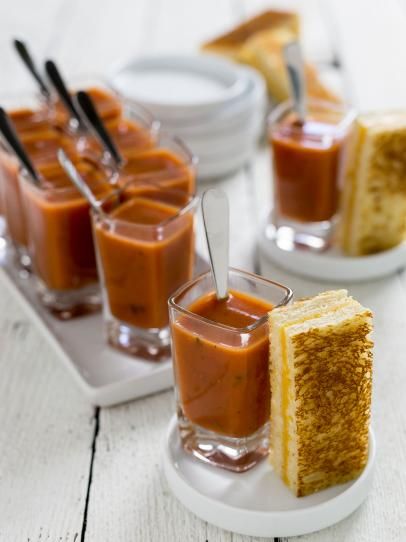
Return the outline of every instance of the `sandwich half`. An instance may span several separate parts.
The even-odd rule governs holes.
[[[349,296],[344,289],[325,293],[271,311],[269,316],[270,332],[271,409],[270,461],[276,472],[298,497],[307,495],[336,484],[343,483],[357,477],[362,471],[368,459],[368,437],[371,403],[372,375],[372,313]]]
[[[290,89],[288,76],[283,55],[283,49],[285,45],[297,39],[290,29],[281,27],[283,28],[277,28],[271,32],[261,32],[248,39],[242,48],[239,54],[239,60],[259,70],[265,78],[270,96],[277,102],[286,101],[290,96]],[[332,102],[338,102],[341,100],[331,90],[324,85],[319,76],[315,67],[306,61],[305,66],[305,80],[307,93],[310,98]]]
[[[344,177],[341,206],[341,222],[339,230],[339,242],[343,251],[350,256],[359,256],[379,252],[394,247],[404,240],[406,233],[406,111],[394,111],[366,114],[359,116],[355,123],[354,130],[349,142],[348,157]]]
[[[280,102],[289,98],[290,94],[289,83],[283,57],[283,46],[300,38],[300,22],[298,14],[293,12],[268,10],[255,16],[227,33],[202,45],[202,51],[219,54],[248,65],[258,70],[265,78],[270,96],[276,102]],[[306,83],[308,95],[313,98],[336,102],[341,100],[326,87],[320,79],[316,69],[313,65],[306,63],[305,70]]]
[[[220,54],[227,56],[235,60],[240,60],[240,55],[241,49],[248,40],[253,36],[259,33],[271,33],[277,29],[287,29],[294,37],[299,35],[299,17],[295,12],[268,10],[253,17],[226,33],[202,45],[202,50],[213,53]]]

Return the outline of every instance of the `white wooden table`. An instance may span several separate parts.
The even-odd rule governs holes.
[[[86,401],[45,340],[16,303],[10,292],[0,289],[0,541],[173,542],[181,541],[246,542],[255,540],[216,529],[190,514],[170,495],[160,468],[160,444],[174,407],[172,390],[111,409],[93,409]],[[117,59],[136,53],[193,51],[203,40],[270,3],[259,0],[35,0],[4,1],[0,3],[0,91],[23,90],[30,85],[9,44],[12,37],[21,37],[29,42],[38,58],[54,57],[68,74],[106,71]],[[383,280],[349,287],[352,294],[375,311],[376,343],[373,422],[378,442],[377,468],[373,491],[361,509],[335,527],[302,538],[309,542],[397,542],[406,541],[406,275],[402,273]],[[323,70],[324,76],[335,78],[339,65],[348,95],[362,108],[406,105],[406,0],[304,0],[297,2],[279,0],[271,5],[293,6],[303,13],[306,52]],[[262,149],[251,166],[220,183],[230,196],[232,211],[232,265],[255,269],[255,235],[269,204],[270,179],[266,149]],[[330,286],[302,280],[272,268],[272,276],[290,285],[298,295],[315,293]]]

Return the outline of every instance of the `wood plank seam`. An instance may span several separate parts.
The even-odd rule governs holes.
[[[86,494],[81,533],[81,542],[85,541],[87,522],[87,518],[89,502],[90,498],[92,481],[93,475],[93,467],[96,453],[97,445],[97,438],[99,433],[100,423],[100,407],[96,407],[94,413],[94,431],[91,449],[91,455],[90,460],[88,481]]]

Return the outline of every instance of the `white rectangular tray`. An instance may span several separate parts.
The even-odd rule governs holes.
[[[4,253],[0,258],[0,283],[13,292],[29,316],[37,325],[77,381],[92,404],[100,406],[110,406],[147,395],[171,387],[173,383],[172,364],[171,360],[163,362],[151,362],[128,356],[108,346],[105,340],[101,313],[89,315],[66,321],[59,321],[44,309],[38,300],[32,278],[21,278],[13,265],[9,263],[8,259]],[[196,274],[207,269],[207,263],[197,255]]]

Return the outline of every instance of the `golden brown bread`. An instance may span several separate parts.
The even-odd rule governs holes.
[[[341,206],[341,219],[339,231],[339,242],[344,252],[352,256],[359,256],[379,252],[394,247],[404,240],[406,233],[406,111],[395,111],[366,114],[359,116],[355,123],[349,144],[347,164],[344,179]]]
[[[336,484],[345,482],[358,476],[367,462],[372,380],[372,344],[370,337],[372,326],[372,313],[341,291],[325,294],[284,307],[274,309],[270,314],[270,335],[271,391],[272,395],[271,414],[270,461],[276,471],[297,496],[303,496]]]
[[[270,96],[277,102],[286,100],[289,96],[289,84],[282,54],[283,46],[292,41],[299,39],[300,29],[299,15],[293,12],[275,11],[270,10],[260,14],[240,25],[231,31],[217,38],[202,45],[202,50],[209,52],[223,55],[256,68],[265,78]],[[322,83],[314,66],[306,62],[306,76],[307,92],[310,97],[339,103],[339,98]]]
[[[240,49],[249,38],[260,32],[272,30],[278,28],[285,28],[290,30],[293,35],[299,36],[299,18],[297,14],[293,12],[283,11],[268,10],[255,16],[234,28],[230,31],[202,45],[202,50],[221,54],[239,60]]]

